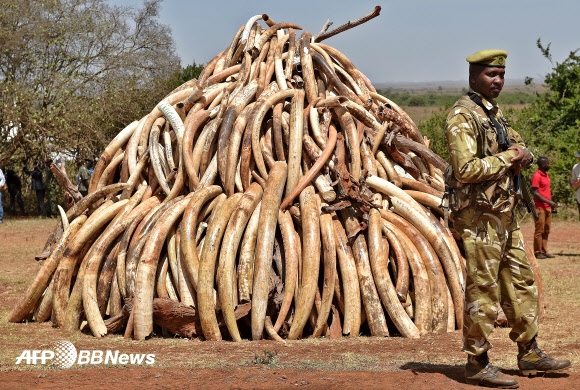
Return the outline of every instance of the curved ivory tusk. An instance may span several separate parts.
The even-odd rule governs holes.
[[[369,187],[387,195],[390,197],[396,196],[424,215],[425,213],[421,206],[409,195],[403,191],[403,190],[392,183],[381,178],[376,176],[369,176],[364,180]]]
[[[351,158],[349,171],[353,178],[357,181],[361,179],[362,164],[360,154],[360,141],[355,123],[353,117],[347,110],[342,107],[335,107],[334,110],[337,114],[340,125],[345,136],[349,154]]]
[[[89,184],[88,193],[91,194],[97,189],[97,185],[102,174],[105,169],[109,164],[111,160],[119,149],[127,142],[137,127],[139,121],[133,121],[132,123],[125,127],[122,131],[118,133],[105,149],[101,155],[96,165]]]
[[[226,185],[226,176],[229,167],[231,175],[236,166],[232,167],[228,164],[237,164],[237,154],[235,155],[236,159],[229,160],[229,154],[232,136],[232,132],[238,117],[246,118],[250,111],[245,109],[255,95],[257,88],[257,81],[252,81],[241,90],[231,102],[225,113],[219,129],[218,138],[218,147],[217,151],[218,155],[218,170],[222,184],[226,190],[226,194],[229,196]],[[231,185],[233,190],[233,179]],[[242,117],[242,112],[244,113]]]
[[[58,325],[68,330],[78,330],[80,325],[80,317],[82,313],[82,284],[86,261],[80,256],[84,248],[88,248],[92,244],[101,228],[117,215],[119,211],[123,208],[128,201],[124,200],[113,204],[107,202],[92,214],[79,231],[75,237],[75,242],[65,252],[54,275],[55,278],[53,309],[55,312],[55,319],[59,317]],[[72,290],[70,288],[75,267],[79,262],[81,263]],[[96,214],[96,218],[91,218]]]
[[[144,169],[149,160],[149,156],[148,151],[140,160],[133,172],[129,177],[127,181],[127,188],[124,189],[119,199],[127,199],[130,197],[133,190],[138,180],[139,180]]]
[[[297,283],[298,275],[298,269],[300,245],[297,239],[297,234],[294,228],[290,214],[286,211],[280,211],[278,217],[278,222],[283,241],[286,263],[284,285],[284,294],[283,298],[274,328],[276,332],[280,329],[285,320],[290,309]]]
[[[83,306],[89,326],[94,335],[98,338],[102,337],[107,334],[107,328],[102,317],[98,304],[97,293],[97,278],[100,267],[106,252],[117,238],[129,225],[138,216],[143,215],[148,211],[147,204],[143,203],[143,207],[136,207],[141,200],[147,186],[143,184],[141,187],[100,236],[93,245],[90,252],[87,256],[86,262],[85,273],[82,286],[82,292]],[[117,242],[117,251],[120,244]]]
[[[427,239],[414,225],[394,212],[386,210],[381,210],[381,216],[396,225],[407,233],[409,238],[420,253],[420,257],[427,269],[429,280],[431,295],[432,319],[432,331],[436,333],[446,333],[447,325],[448,302],[445,290],[446,281],[441,264],[435,252]],[[400,203],[400,199],[397,199],[397,203]]]
[[[420,191],[404,189],[405,193],[409,194],[412,198],[422,205],[428,207],[432,211],[437,214],[442,215],[442,211],[439,207],[441,204],[441,198],[431,194]]]
[[[310,47],[310,42],[312,37],[310,32],[304,31],[301,36],[300,40],[299,51],[300,61],[304,83],[304,88],[308,102],[312,102],[318,97],[318,93],[316,79],[314,73],[314,68],[312,56],[312,50]]]
[[[263,19],[263,15],[261,14],[259,15],[255,15],[250,18],[246,23],[240,38],[240,43],[245,46],[247,42],[250,34],[250,30],[251,30],[255,22],[261,19]]]
[[[97,190],[109,184],[112,184],[113,179],[119,165],[124,159],[124,152],[121,152],[114,157],[109,164],[105,169],[102,174],[97,185]]]
[[[387,262],[388,251],[383,251],[381,245],[381,216],[379,211],[375,209],[371,209],[369,213],[368,241],[370,265],[376,286],[382,302],[394,324],[404,337],[413,338],[420,338],[420,333],[405,311],[398,297],[389,274]]]
[[[144,124],[148,116],[146,115],[138,121],[138,124],[136,129],[131,136],[128,142],[125,150],[125,154],[127,166],[130,175],[132,174],[137,165],[137,158],[139,142],[141,133],[143,129]],[[125,161],[122,163],[125,164]]]
[[[282,339],[277,333],[272,324],[272,320],[271,320],[270,316],[266,316],[265,319],[265,328],[266,332],[272,339],[281,343],[286,344],[286,340]]]
[[[243,232],[252,213],[261,199],[263,191],[260,185],[253,183],[240,199],[227,225],[222,242],[222,246],[219,258],[219,263],[216,276],[216,281],[224,320],[231,336],[234,341],[241,341],[241,339],[235,318],[234,311],[234,277],[235,261],[238,248]]]
[[[222,338],[216,315],[215,293],[214,286],[214,277],[216,270],[216,264],[219,250],[226,226],[235,208],[243,194],[237,193],[225,200],[218,210],[216,210],[215,216],[208,225],[206,233],[205,243],[200,256],[197,292],[199,317],[203,333],[207,340],[221,340]]]
[[[316,176],[330,158],[335,148],[337,137],[337,130],[332,125],[329,132],[329,137],[328,142],[324,150],[313,166],[311,168],[300,180],[296,185],[293,191],[285,198],[280,206],[282,210],[286,209],[302,191]]]
[[[226,195],[231,196],[235,191],[235,178],[240,160],[240,148],[243,136],[243,132],[246,127],[249,117],[254,106],[254,103],[251,103],[245,107],[235,121],[229,141],[227,144],[227,155],[225,175],[225,180],[223,184]]]
[[[459,329],[462,329],[462,323],[464,303],[463,298],[464,292],[460,282],[458,267],[459,260],[455,261],[453,258],[452,248],[449,247],[444,237],[444,233],[437,222],[433,223],[425,216],[414,209],[397,197],[391,197],[391,201],[393,206],[393,210],[415,226],[425,237],[432,246],[439,259],[447,277],[447,283],[450,288]]]
[[[122,237],[117,254],[116,273],[119,292],[120,296],[124,298],[127,297],[126,274],[126,267],[127,249],[133,232],[139,233],[136,229],[141,222],[149,216],[149,213],[154,212],[159,205],[159,199],[156,197],[150,197],[142,202],[138,207],[145,207],[149,210],[146,214],[140,215],[132,221],[132,222],[125,230]]]
[[[302,257],[303,263],[301,277],[299,280],[298,295],[296,302],[296,309],[293,321],[288,334],[288,339],[293,340],[297,339],[302,333],[313,307],[318,280],[320,264],[320,246],[321,244],[319,219],[320,209],[314,187],[308,186],[300,193],[300,204],[302,235]]]
[[[57,205],[57,206],[61,219],[63,231],[66,231],[67,227],[68,229],[69,224],[68,217],[67,219],[66,213],[63,208],[59,205]]]
[[[361,323],[361,296],[356,267],[355,262],[346,234],[342,225],[338,219],[333,219],[333,224],[339,267],[343,286],[344,312],[343,326],[342,329],[343,335],[348,335],[351,337],[358,337]]]
[[[299,30],[302,30],[302,28],[294,23],[286,22],[281,22],[270,27],[261,34],[259,42],[255,42],[254,49],[259,51],[262,47],[272,36],[276,31],[280,29],[291,28]]]
[[[363,169],[367,171],[369,175],[377,176],[378,174],[376,163],[371,151],[369,144],[364,140],[360,144],[361,161]]]
[[[259,220],[261,209],[261,203],[260,201],[252,213],[245,230],[240,247],[238,263],[238,295],[240,302],[248,302],[251,300],[251,296],[253,285],[254,259],[255,255],[255,247],[259,226]]]
[[[300,179],[301,172],[302,154],[303,117],[304,103],[304,91],[297,89],[292,98],[290,116],[290,133],[287,158],[288,170],[286,185],[285,190],[285,195],[288,196],[293,191]]]
[[[372,147],[372,151],[373,155],[376,155],[385,134],[392,126],[393,122],[388,121],[390,122],[384,122],[378,130],[377,134],[374,138]]]
[[[409,289],[409,263],[406,252],[404,249],[400,239],[389,229],[385,229],[383,232],[387,238],[387,242],[395,257],[397,273],[397,278],[395,286],[395,290],[400,302],[406,302]]]
[[[439,198],[443,198],[443,191],[439,191],[428,185],[423,182],[410,178],[404,177],[399,177],[403,188],[406,188],[430,194]]]
[[[318,311],[317,321],[311,337],[319,337],[322,333],[326,325],[331,310],[337,273],[336,250],[336,245],[334,237],[334,232],[332,226],[332,216],[329,214],[321,214],[320,219],[321,239],[323,251],[324,277],[322,294],[320,308]]]
[[[260,105],[255,108],[256,112],[252,114],[251,121],[249,125],[251,130],[251,139],[252,153],[257,167],[262,178],[267,179],[268,175],[262,154],[260,143],[260,131],[262,122],[267,111],[276,103],[289,97],[293,97],[296,91],[294,90],[287,90],[278,92],[269,97]],[[300,118],[302,118],[302,113],[300,110]],[[299,131],[303,131],[301,127]]]
[[[136,228],[134,235],[129,245],[129,249],[125,263],[126,285],[126,296],[131,297],[135,297],[135,287],[136,275],[142,251],[149,238],[151,232],[157,222],[166,211],[172,207],[184,197],[178,197],[178,198],[167,200],[152,209]]]
[[[264,328],[269,287],[269,275],[272,263],[272,253],[274,245],[274,239],[279,207],[284,189],[287,173],[287,167],[285,162],[276,162],[271,170],[271,174],[268,178],[262,199],[262,205],[260,213],[260,228],[256,240],[254,275],[251,317],[252,339],[257,340],[261,339]]]
[[[165,120],[162,118],[157,119],[149,133],[149,147],[148,149],[151,161],[152,167],[158,182],[160,186],[168,196],[171,191],[168,184],[166,178],[164,171],[162,167],[161,157],[159,154],[158,142],[160,133],[160,128],[163,124]]]
[[[342,210],[342,215],[345,222],[346,232],[353,240],[352,249],[356,267],[363,305],[370,331],[372,336],[384,337],[389,335],[387,326],[381,303],[372,274],[369,257],[367,244],[364,235],[356,232],[360,225],[354,213],[354,209],[352,207]]]
[[[133,327],[134,339],[139,340],[143,340],[150,335],[153,329],[153,313],[152,313],[155,277],[161,251],[169,230],[182,215],[190,200],[194,193],[191,193],[184,198],[176,198],[176,202],[162,214],[149,235],[146,243],[143,249],[135,282],[135,295],[133,311]]]
[[[185,130],[183,122],[181,118],[173,106],[163,99],[157,106],[171,125],[177,137],[178,141],[182,139]]]
[[[72,207],[67,211],[66,215],[69,221],[73,220],[84,212],[88,208],[98,201],[105,197],[109,195],[120,191],[128,187],[126,183],[116,183],[102,188],[84,197]]]
[[[181,249],[183,256],[182,260],[185,266],[186,274],[194,288],[197,292],[198,286],[199,260],[195,238],[198,223],[199,215],[203,205],[210,200],[222,193],[222,189],[218,186],[209,186],[195,192],[188,205],[185,211],[180,225],[181,237]]]
[[[412,272],[414,291],[414,323],[421,335],[432,332],[432,319],[431,302],[432,302],[429,279],[426,268],[417,249],[405,232],[395,225],[383,218],[381,228],[387,235],[394,234],[399,240],[406,254]]]

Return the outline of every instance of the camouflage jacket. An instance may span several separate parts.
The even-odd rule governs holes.
[[[469,206],[495,212],[506,212],[512,210],[516,202],[516,195],[513,189],[513,174],[510,170],[512,158],[516,155],[516,151],[508,150],[502,151],[497,141],[497,134],[484,110],[466,95],[456,102],[450,111],[446,121],[445,134],[451,159],[451,163],[445,177],[446,185],[450,188],[449,199],[449,210],[456,212]],[[489,111],[504,128],[511,143],[526,147],[518,133],[511,128],[496,103],[487,100],[480,95],[483,103]]]

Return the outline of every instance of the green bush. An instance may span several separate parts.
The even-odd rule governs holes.
[[[553,63],[548,46],[544,48],[539,39],[537,44],[542,53],[553,65],[552,71],[545,76],[544,83],[548,90],[544,93],[538,95],[537,99],[529,106],[524,108],[515,117],[514,126],[522,136],[536,157],[545,156],[549,158],[551,163],[550,176],[552,184],[552,196],[557,203],[571,204],[575,203],[575,192],[571,187],[569,182],[572,167],[577,161],[574,155],[580,147],[580,58],[575,50],[561,63]],[[534,166],[530,171],[534,171],[538,168]],[[528,78],[526,82],[531,83],[532,79]]]

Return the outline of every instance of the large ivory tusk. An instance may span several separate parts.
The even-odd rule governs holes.
[[[382,218],[382,230],[389,234],[395,234],[405,251],[413,276],[414,298],[414,323],[421,335],[432,332],[432,317],[431,302],[432,302],[429,279],[426,268],[417,249],[405,232],[395,225]]]
[[[266,184],[262,200],[262,205],[260,213],[260,229],[256,241],[253,290],[251,318],[252,336],[252,340],[258,340],[262,338],[267,305],[269,277],[272,261],[272,255],[278,212],[286,180],[287,172],[287,166],[285,162],[276,162],[272,168]]]
[[[290,135],[289,139],[287,163],[288,163],[288,172],[285,193],[286,197],[293,191],[300,178],[300,171],[302,159],[302,144],[303,124],[304,92],[298,89],[292,97],[290,117]]]
[[[208,224],[204,246],[200,256],[198,282],[197,289],[198,307],[201,325],[204,336],[208,340],[221,340],[221,334],[216,316],[216,312],[214,282],[214,278],[218,253],[224,232],[231,215],[243,194],[237,193],[225,200],[218,210],[216,210],[215,218]]]
[[[333,218],[333,226],[334,230],[337,254],[340,272],[342,277],[344,306],[343,334],[352,337],[358,337],[361,323],[361,296],[356,267],[352,252],[350,248],[346,234],[339,220]]]
[[[311,312],[313,307],[317,286],[320,264],[320,243],[321,245],[319,219],[320,207],[315,192],[314,187],[308,186],[301,192],[300,199],[300,203],[302,235],[302,257],[303,263],[301,276],[298,291],[298,298],[296,302],[296,309],[294,318],[288,334],[288,339],[293,340],[297,339],[301,334]]]
[[[324,276],[322,296],[316,324],[311,337],[319,337],[322,333],[326,325],[331,310],[337,273],[336,246],[332,224],[332,216],[329,214],[321,214],[320,219],[321,239],[323,251]]]
[[[143,249],[135,283],[134,315],[133,324],[134,339],[139,340],[143,340],[150,335],[153,329],[153,320],[152,315],[153,297],[154,293],[153,288],[158,263],[163,244],[171,227],[181,217],[193,194],[193,193],[182,199],[176,198],[176,202],[173,206],[163,213],[153,228]]]
[[[238,248],[243,232],[252,213],[261,199],[263,191],[259,184],[253,183],[241,198],[227,225],[222,242],[222,248],[220,253],[216,279],[223,317],[229,332],[234,341],[241,341],[241,339],[234,314],[234,277],[235,261]]]

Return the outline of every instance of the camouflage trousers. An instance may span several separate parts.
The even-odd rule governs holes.
[[[512,213],[488,213],[470,208],[466,208],[454,214],[454,228],[462,236],[465,253],[467,273],[465,297],[463,340],[463,351],[473,355],[480,355],[492,347],[488,339],[493,329],[500,304],[511,327],[509,338],[515,342],[528,342],[538,333],[538,292],[533,273],[525,251],[523,236],[516,218],[512,218]]]

